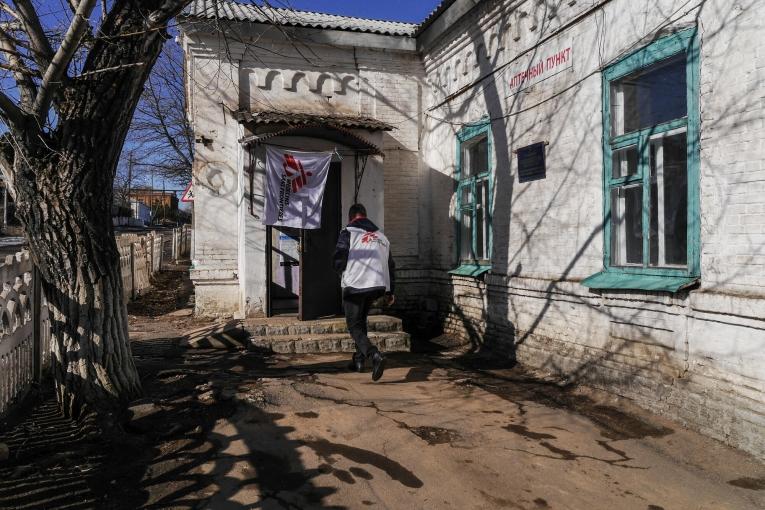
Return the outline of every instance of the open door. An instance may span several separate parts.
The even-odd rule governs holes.
[[[308,320],[337,315],[342,312],[340,277],[333,269],[332,258],[342,224],[341,201],[341,163],[331,163],[323,199],[321,228],[314,230],[303,230],[302,235],[300,265],[299,320]]]
[[[268,305],[267,312],[268,316],[297,313],[299,305],[300,272],[299,268],[300,260],[300,248],[301,236],[300,229],[285,227],[267,227],[268,279]]]

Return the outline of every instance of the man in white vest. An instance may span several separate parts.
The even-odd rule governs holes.
[[[352,368],[359,372],[363,371],[366,358],[371,358],[373,367],[372,378],[375,382],[382,376],[385,364],[385,358],[369,340],[367,318],[372,303],[381,297],[386,296],[388,307],[394,303],[394,271],[395,267],[390,251],[390,244],[386,236],[367,218],[365,207],[361,204],[354,204],[349,211],[349,224],[340,233],[333,260],[335,270],[342,273],[343,305],[349,331],[356,345],[356,352],[353,358]]]

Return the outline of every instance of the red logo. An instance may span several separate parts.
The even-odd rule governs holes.
[[[377,234],[373,232],[368,232],[363,235],[361,240],[362,244],[368,244],[373,242],[377,242],[379,240]]]
[[[293,156],[285,153],[283,164],[283,168],[286,176],[291,182],[292,193],[296,193],[306,185],[308,181],[308,177],[312,176],[313,172],[306,172],[301,162]]]

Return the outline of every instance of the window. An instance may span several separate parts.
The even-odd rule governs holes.
[[[489,269],[491,250],[491,217],[492,195],[490,121],[486,120],[479,123],[466,126],[458,135],[457,166],[457,204],[459,267],[453,273],[458,274],[476,276],[481,274]]]
[[[584,284],[593,288],[626,288],[676,291],[696,280],[699,275],[698,133],[698,52],[694,28],[658,40],[606,69],[603,74],[604,124],[604,206],[605,270],[585,280]]]

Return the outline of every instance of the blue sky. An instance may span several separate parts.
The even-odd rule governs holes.
[[[271,5],[277,7],[289,6],[296,9],[359,17],[419,23],[439,4],[441,0],[384,0],[380,1],[368,0],[270,0]]]

